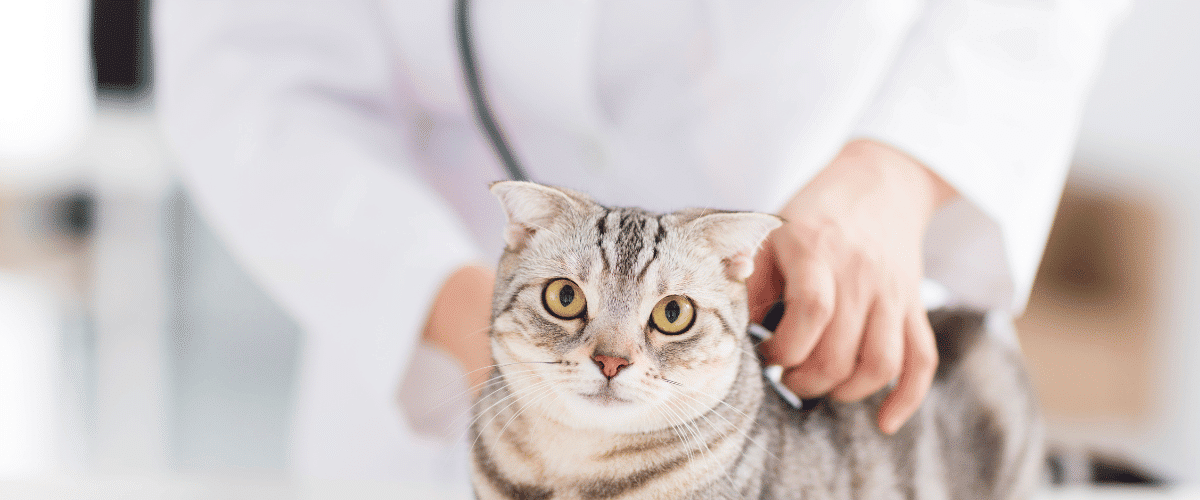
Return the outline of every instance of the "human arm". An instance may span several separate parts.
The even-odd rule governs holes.
[[[422,331],[422,338],[453,356],[465,370],[471,391],[478,391],[487,380],[491,373],[488,368],[493,364],[489,347],[490,305],[495,278],[494,273],[491,269],[475,265],[467,265],[457,269],[449,276],[436,295],[427,320]]]
[[[395,404],[396,385],[421,331],[434,295],[452,271],[477,257],[472,241],[448,207],[420,179],[405,140],[411,134],[398,107],[397,74],[373,1],[167,1],[155,3],[158,101],[168,139],[179,156],[179,170],[200,210],[234,256],[306,331],[298,365],[292,464],[303,472],[390,473],[403,423]]]

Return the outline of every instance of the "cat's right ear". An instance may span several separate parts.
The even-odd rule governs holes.
[[[748,212],[715,212],[698,218],[691,223],[692,227],[700,231],[710,248],[719,254],[726,266],[727,275],[733,280],[744,281],[753,273],[754,258],[760,246],[770,232],[782,225],[783,221],[780,217],[764,213]]]
[[[563,214],[580,209],[579,201],[562,190],[530,182],[518,181],[501,181],[491,184],[490,190],[500,200],[507,219],[507,224],[504,233],[505,242],[512,251],[520,250],[528,239],[538,230],[543,230],[550,226],[553,220]]]

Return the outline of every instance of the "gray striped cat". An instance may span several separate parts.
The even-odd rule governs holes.
[[[1020,498],[1028,496],[1039,480],[1042,460],[1042,432],[1018,354],[985,334],[981,315],[962,311],[931,312],[942,360],[933,386],[919,412],[892,437],[877,430],[875,420],[882,394],[854,404],[821,400],[799,411],[767,386],[749,335],[745,278],[751,273],[754,253],[767,234],[782,223],[773,215],[693,209],[667,214],[601,206],[579,192],[521,182],[499,182],[492,187],[507,212],[506,250],[499,264],[490,343],[497,367],[477,402],[472,432],[472,478],[480,499],[633,499]]]

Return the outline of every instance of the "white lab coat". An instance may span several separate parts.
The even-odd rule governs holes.
[[[1099,63],[1108,32],[1125,7],[1121,0],[937,0],[693,1],[689,2],[476,0],[472,20],[481,73],[494,110],[533,180],[585,190],[604,202],[665,210],[689,206],[775,211],[849,140],[863,136],[891,144],[923,162],[957,188],[964,198],[939,213],[927,234],[926,271],[958,300],[993,309],[1019,311],[1026,299],[1061,190],[1086,89]],[[433,293],[451,270],[471,260],[493,261],[500,247],[501,215],[485,184],[506,177],[474,122],[456,52],[451,0],[164,0],[155,4],[159,103],[167,132],[196,203],[235,255],[306,329],[292,454],[294,468],[305,474],[399,477],[427,473],[431,449],[406,428],[396,405],[396,386],[415,345]]]

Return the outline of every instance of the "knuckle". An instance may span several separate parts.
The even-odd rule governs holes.
[[[891,329],[889,331],[902,337],[904,328],[904,308],[898,300],[890,298],[886,295],[878,298],[874,304],[875,310],[873,313],[878,315],[878,320],[881,326]]]
[[[840,224],[829,218],[821,218],[809,222],[806,226],[803,239],[808,247],[815,251],[831,255],[842,253],[842,249],[847,247],[847,239],[844,231]]]
[[[851,252],[848,256],[848,267],[857,275],[861,276],[865,279],[869,279],[873,278],[875,266],[873,266],[872,260],[864,251],[859,250]]]
[[[905,295],[902,290],[902,285],[898,279],[889,279],[880,287],[879,294],[879,303],[889,317],[897,319],[897,323],[903,317],[902,312],[905,308],[906,302],[904,299]],[[921,303],[918,299],[916,302]]]
[[[786,367],[796,366],[803,362],[803,357],[794,349],[788,349],[784,348],[773,352],[767,356],[769,363]]]
[[[870,265],[864,256],[853,257],[847,270],[846,279],[849,285],[847,289],[848,294],[856,300],[864,303],[881,294],[881,290],[886,288],[885,281],[878,269]]]
[[[798,243],[811,249],[824,248],[828,243],[835,233],[837,225],[827,218],[819,217],[805,217],[794,221],[790,226],[792,232]]]
[[[801,301],[801,311],[802,315],[822,321],[831,317],[834,309],[833,300],[820,294],[814,294]]]
[[[881,353],[880,355],[873,357],[868,361],[864,362],[861,368],[866,378],[881,383],[886,383],[892,380],[899,374],[901,367],[901,362],[898,356]]]
[[[840,357],[821,352],[822,353],[815,353],[812,359],[814,372],[820,375],[822,378],[836,382],[847,380],[853,373],[854,367],[850,360],[844,359]]]

